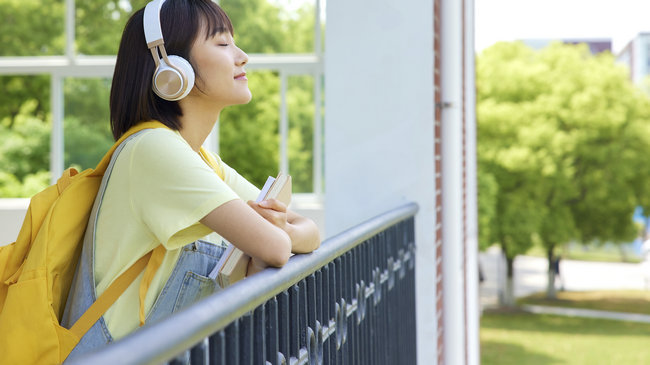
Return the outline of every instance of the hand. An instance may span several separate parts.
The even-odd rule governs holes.
[[[287,218],[287,206],[279,200],[273,199],[269,199],[257,203],[253,201],[248,201],[248,205],[252,208],[259,214],[268,221],[274,225],[287,232],[289,224]]]
[[[253,257],[251,257],[248,264],[246,276],[250,276],[265,269],[268,266],[261,261]]]

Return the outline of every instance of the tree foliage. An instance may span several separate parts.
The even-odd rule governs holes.
[[[591,55],[585,46],[566,45],[557,43],[536,51],[518,42],[496,44],[479,55],[477,62],[477,109],[480,171],[484,171],[495,178],[497,187],[493,217],[489,217],[489,242],[499,243],[510,263],[515,256],[524,253],[537,241],[546,248],[550,264],[555,259],[554,248],[575,239],[582,242],[630,242],[637,232],[631,217],[636,205],[647,207],[649,195],[646,188],[650,170],[645,166],[650,150],[650,103],[646,95],[632,85],[624,68],[616,64],[612,54]]]
[[[50,107],[50,81],[47,75],[21,76],[0,76],[0,87],[4,92],[0,107],[0,141],[5,142],[0,147],[0,197],[28,196],[47,184],[46,173],[49,169]],[[226,109],[220,117],[220,150],[224,160],[257,185],[263,184],[267,176],[277,173],[279,154],[278,125],[279,121],[280,87],[279,74],[268,71],[249,72],[249,81],[254,97],[250,104]],[[265,0],[222,0],[221,4],[232,20],[238,45],[248,53],[307,53],[313,51],[313,5],[307,4],[293,13]],[[108,101],[111,80],[68,78],[64,81],[65,118],[64,122],[65,166],[94,167],[113,142],[110,132]],[[3,45],[0,56],[30,56],[63,55],[65,46],[64,25],[64,2],[60,0],[2,0],[4,12],[0,12],[0,40]],[[108,0],[76,2],[75,50],[80,55],[116,55],[123,27],[132,12],[146,5],[147,0]],[[312,178],[311,174],[313,106],[313,80],[309,77],[299,77],[288,84],[290,171],[294,178],[294,190],[311,192]],[[25,128],[34,130],[26,133]]]

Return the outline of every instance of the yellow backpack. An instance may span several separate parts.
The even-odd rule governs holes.
[[[93,204],[105,171],[116,148],[127,137],[143,129],[168,128],[156,120],[137,124],[121,137],[106,154],[95,169],[87,169],[80,173],[70,167],[57,182],[31,198],[28,210],[16,242],[0,248],[0,361],[4,364],[61,364],[81,338],[121,294],[146,267],[145,278],[152,278],[164,254],[162,245],[143,257],[114,282],[69,330],[59,325],[63,313],[81,250],[85,231]],[[150,257],[152,265],[147,267]],[[203,155],[210,157],[202,150]],[[214,166],[214,160],[209,163]]]

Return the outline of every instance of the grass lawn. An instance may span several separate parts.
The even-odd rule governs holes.
[[[611,290],[607,291],[591,291],[577,292],[561,291],[557,292],[557,299],[547,299],[544,293],[538,293],[519,299],[518,304],[554,306],[612,311],[623,312],[646,314],[650,315],[650,291],[630,290]],[[647,362],[650,364],[650,357]]]
[[[646,324],[598,319],[565,317],[561,316],[532,314],[515,311],[497,311],[482,314],[480,335],[481,349],[481,365],[496,364],[500,365],[571,364],[617,364],[631,365],[636,364],[650,364],[650,324]]]

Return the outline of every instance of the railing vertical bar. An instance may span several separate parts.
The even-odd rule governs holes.
[[[387,304],[390,298],[391,294],[388,288],[389,280],[385,284],[385,294],[384,298],[380,303],[380,331],[382,334],[381,359],[381,364],[389,364],[388,360],[389,342],[388,327]],[[379,246],[382,253],[382,265],[383,271],[388,273],[389,279],[391,274],[390,269],[387,264],[388,264],[389,253],[386,246],[386,232],[381,232],[378,237],[379,241]]]
[[[278,316],[278,329],[280,334],[279,339],[279,344],[280,352],[288,362],[291,355],[290,340],[291,336],[290,315],[290,297],[289,292],[286,290],[277,295],[279,311]]]
[[[317,315],[316,292],[316,274],[311,274],[306,279],[306,300],[307,322],[308,326],[313,332],[316,342],[318,339]],[[310,364],[312,363],[312,359],[318,359],[318,348],[312,346],[312,339],[308,333],[306,346],[309,352]]]
[[[208,365],[208,358],[209,354],[208,347],[208,340],[206,337],[205,339],[193,347],[190,351],[190,363],[193,365]]]
[[[346,279],[344,283],[345,287],[345,292],[344,297],[346,298],[346,302],[352,304],[353,302],[353,286],[355,283],[352,274],[351,266],[352,264],[352,250],[344,254],[344,268],[345,272],[344,277]],[[354,336],[354,332],[356,325],[354,322],[354,316],[346,317],[348,333],[347,344],[345,348],[345,356],[347,364],[355,364],[353,356],[353,348],[355,339]]]
[[[376,335],[376,311],[375,298],[381,287],[375,282],[375,278],[374,276],[377,269],[376,251],[375,248],[376,241],[375,237],[372,237],[368,246],[368,262],[371,272],[369,282],[373,283],[374,291],[368,303],[368,315],[367,319],[368,329],[368,341],[369,343],[367,351],[367,362],[376,364],[375,353],[374,349],[377,348]]]
[[[265,334],[267,341],[264,354],[266,361],[268,361],[274,365],[278,365],[278,352],[280,351],[279,342],[278,315],[278,302],[276,296],[267,301],[265,317],[265,328],[262,330]],[[257,363],[265,363],[263,361]]]
[[[364,300],[364,307],[365,309],[364,318],[362,322],[362,335],[363,344],[361,347],[361,360],[370,359],[371,337],[369,322],[370,322],[368,309],[372,307],[370,298],[366,298],[365,291],[365,287],[362,294]],[[367,243],[361,247],[362,253],[361,257],[363,264],[363,279],[366,287],[369,287],[372,282],[371,276],[371,267],[369,254],[372,241],[370,238]]]
[[[316,278],[315,274],[310,274],[306,279],[306,288],[307,322],[308,326],[315,330],[316,330],[317,313],[316,296]]]
[[[387,308],[394,308],[395,299],[399,295],[398,290],[398,283],[397,276],[393,268],[389,268],[389,269],[394,277],[393,286],[388,302]],[[397,252],[397,248],[393,246],[395,235],[394,230],[388,230],[387,235],[386,245],[393,258],[394,262],[397,262],[398,257]],[[390,363],[394,363],[399,360],[396,359],[395,352],[397,348],[397,341],[388,341],[388,348],[389,348],[387,361]],[[388,328],[396,328],[395,323],[395,316],[393,311],[387,310]]]
[[[226,328],[225,335],[226,333],[226,364],[231,365],[236,365],[240,364],[239,355],[241,351],[239,341],[239,320],[236,320]]]
[[[253,350],[253,317],[251,313],[248,313],[239,319],[240,323],[240,352],[240,364],[245,365],[253,365],[253,358],[252,354]]]
[[[299,334],[300,340],[299,344],[301,349],[303,348],[307,348],[308,344],[307,327],[308,327],[307,300],[306,280],[302,280],[298,283],[299,291],[299,298],[298,302],[299,314]]]
[[[299,312],[299,288],[297,284],[290,287],[290,308],[289,312],[290,318],[289,322],[290,328],[290,357],[294,357],[299,360],[300,355],[299,351],[300,347]]]
[[[226,348],[225,331],[222,330],[211,336],[209,340],[209,349],[210,353],[209,362],[210,365],[226,365]]]
[[[329,290],[329,294],[332,299],[332,303],[329,309],[329,317],[335,320],[335,331],[328,340],[330,347],[330,361],[334,364],[341,364],[340,353],[338,350],[338,339],[340,336],[342,330],[339,325],[336,315],[336,307],[340,297],[339,292],[340,287],[337,280],[338,276],[338,268],[340,265],[340,260],[338,258],[328,264],[330,274],[328,280]]]
[[[320,270],[321,278],[320,286],[322,289],[320,300],[321,304],[321,320],[323,328],[327,328],[328,333],[330,333],[327,339],[323,338],[323,364],[330,364],[330,346],[332,337],[329,320],[334,317],[332,316],[329,308],[333,298],[330,293],[329,281],[330,277],[330,265],[326,265]]]
[[[411,255],[411,261],[409,262],[410,274],[409,273],[410,281],[409,279],[410,286],[408,294],[411,301],[411,324],[410,328],[411,338],[411,352],[412,354],[411,359],[414,364],[417,360],[417,339],[416,330],[417,326],[416,317],[416,283],[415,279],[416,275],[415,268],[415,219],[412,217],[408,219],[408,242]]]
[[[357,309],[352,321],[353,325],[354,333],[352,337],[353,341],[352,352],[352,360],[355,365],[360,363],[360,329],[360,321],[363,303],[359,295],[361,289],[360,284],[361,284],[360,277],[360,265],[359,252],[362,245],[360,245],[351,250],[352,259],[350,261],[350,269],[352,273],[352,280],[355,286],[353,288],[353,294],[352,298],[357,298]]]
[[[253,364],[264,364],[266,357],[266,338],[268,338],[266,335],[266,324],[265,315],[266,305],[262,304],[254,310],[253,315]]]
[[[344,270],[344,255],[343,255],[335,259],[336,267],[336,279],[335,283],[336,293],[336,297],[340,306],[339,321],[337,324],[337,346],[339,351],[336,352],[336,364],[346,364],[345,351],[347,347],[345,343],[347,318],[345,318],[345,290],[343,282]]]

